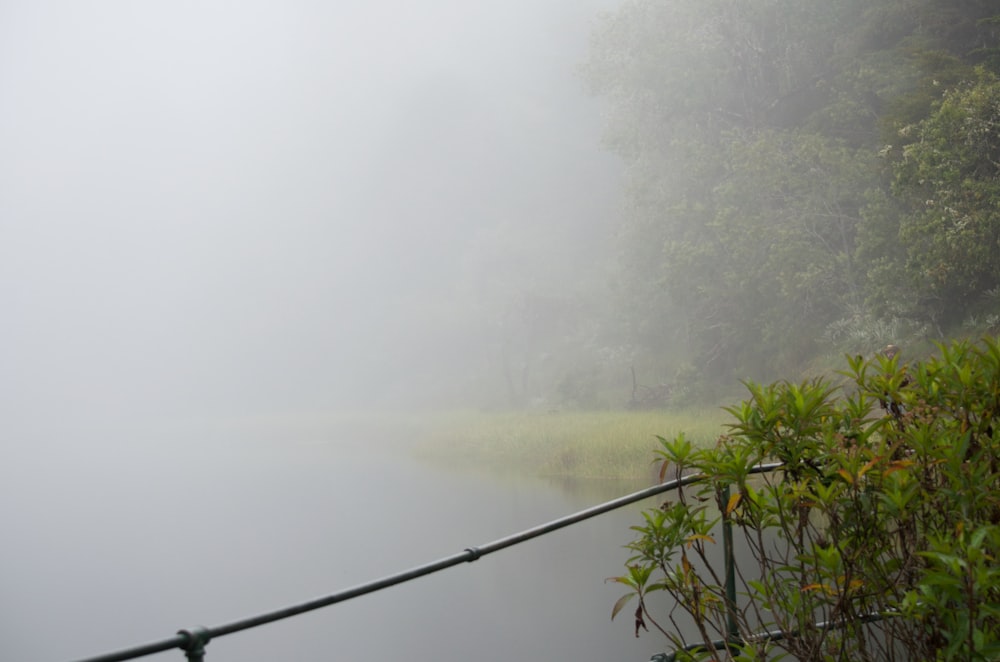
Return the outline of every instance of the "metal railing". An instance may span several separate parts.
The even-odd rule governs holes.
[[[465,548],[462,552],[360,585],[294,605],[213,627],[197,626],[180,630],[172,637],[79,660],[76,662],[120,662],[175,649],[182,649],[190,662],[204,662],[206,644],[218,638],[319,609],[396,585],[464,563],[476,561],[484,556],[680,487],[711,479],[707,474],[693,473],[644,489],[482,545]],[[716,642],[718,650],[732,645],[738,637],[734,613],[736,600],[734,557],[731,525],[724,520],[723,531],[727,600],[730,608],[728,627],[730,639]],[[782,462],[753,466],[751,473],[771,472],[781,468]],[[670,661],[674,655],[657,655],[652,660]],[[705,644],[697,644],[693,649]]]

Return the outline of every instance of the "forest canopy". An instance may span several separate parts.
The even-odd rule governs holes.
[[[591,91],[607,102],[606,145],[624,161],[626,194],[618,235],[619,260],[615,276],[621,337],[640,355],[705,381],[764,380],[797,372],[824,353],[869,352],[888,341],[921,340],[994,330],[1000,326],[1000,19],[993,0],[629,0],[597,22],[584,72]]]

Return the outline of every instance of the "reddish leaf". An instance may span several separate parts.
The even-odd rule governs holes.
[[[611,618],[614,619],[617,615],[624,607],[635,595],[635,593],[628,593],[619,598],[616,602],[613,608]]]
[[[638,638],[639,636],[639,631],[640,627],[647,631],[649,630],[645,623],[643,617],[643,610],[641,605],[635,610],[635,637]]]
[[[703,534],[693,534],[685,539],[689,546],[696,541],[700,540],[715,544],[715,540],[711,536]]]

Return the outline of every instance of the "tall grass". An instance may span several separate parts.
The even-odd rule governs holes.
[[[641,480],[654,475],[653,452],[658,446],[657,435],[669,438],[683,431],[694,443],[713,444],[729,417],[720,408],[671,411],[620,411],[539,413],[527,412],[453,412],[435,415],[428,423],[417,451],[420,456],[441,463],[542,476],[567,476],[587,478]]]

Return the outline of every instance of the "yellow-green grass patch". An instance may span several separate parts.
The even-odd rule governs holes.
[[[433,415],[427,421],[417,452],[421,457],[456,466],[485,468],[494,471],[515,471],[529,475],[640,480],[654,475],[654,451],[660,446],[656,436],[671,438],[682,432],[697,445],[714,443],[730,416],[718,408],[701,409],[650,411],[549,412],[452,412]]]

